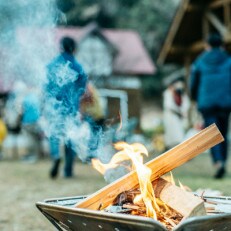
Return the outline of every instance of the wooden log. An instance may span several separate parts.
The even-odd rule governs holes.
[[[204,200],[194,195],[193,193],[185,191],[179,187],[178,187],[167,181],[162,178],[159,178],[153,182],[153,187],[155,192],[155,196],[160,199],[167,205],[183,216],[183,219],[193,216],[199,216],[206,215],[206,210],[204,204]]]
[[[152,169],[151,182],[158,178],[170,171],[190,160],[199,154],[219,143],[223,141],[223,137],[215,124],[214,124],[204,129],[192,137],[178,145],[161,155],[154,159],[150,161],[145,165]],[[103,209],[110,205],[116,197],[120,193],[128,190],[138,188],[138,178],[135,170],[111,183],[80,202],[76,204],[76,207],[90,209],[94,210]]]

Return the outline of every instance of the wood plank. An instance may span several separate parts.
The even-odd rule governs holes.
[[[150,161],[145,165],[152,169],[151,182],[177,167],[185,163],[196,156],[224,140],[220,132],[215,124],[214,124],[204,129],[192,137],[178,145],[161,155],[154,159]],[[76,207],[80,208],[84,208],[96,210],[105,208],[111,204],[116,197],[120,193],[131,189],[138,188],[138,178],[135,170],[124,176],[116,181],[104,187],[76,205]]]
[[[182,0],[171,25],[167,35],[166,39],[162,48],[160,52],[160,54],[157,60],[157,64],[162,65],[164,62],[168,54],[173,43],[174,38],[180,26],[180,24],[187,10],[189,4],[189,0]]]
[[[216,15],[211,12],[208,12],[206,15],[207,18],[210,22],[218,31],[224,38],[228,32],[228,30],[226,26],[222,23]]]
[[[174,54],[172,55],[176,54],[180,55],[181,54],[185,55],[186,54],[190,54],[188,55],[200,52],[204,50],[206,46],[206,43],[203,41],[197,41],[193,43],[189,46],[190,45],[186,46],[172,46],[170,50],[169,54]]]
[[[224,4],[231,4],[231,0],[218,0],[211,2],[208,6],[208,8],[213,9],[214,8],[223,7]]]
[[[228,29],[230,32],[231,26],[231,4],[227,4],[227,2],[224,6],[224,19],[225,25]]]
[[[210,31],[209,22],[207,17],[206,16],[208,12],[207,10],[206,10],[203,16],[202,21],[202,26],[203,40],[206,41]]]
[[[187,8],[187,12],[197,12],[200,11],[198,12],[203,11],[203,7],[199,4],[197,4],[189,3],[188,7]]]
[[[197,41],[195,42],[188,48],[188,52],[193,53],[195,53],[203,51],[206,47],[206,45],[204,41]]]

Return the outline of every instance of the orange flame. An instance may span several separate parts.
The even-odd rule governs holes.
[[[171,171],[170,172],[170,176],[169,174],[167,175],[162,176],[162,178],[163,178],[167,181],[174,185],[176,185],[175,180]]]
[[[193,190],[191,188],[185,185],[183,185],[178,179],[179,186],[182,190],[190,192]]]
[[[184,190],[185,191],[186,191],[185,188],[182,183],[178,180],[178,181],[180,188]]]
[[[120,165],[121,167],[121,162],[128,160],[130,160],[130,158],[122,153],[118,153],[112,157],[109,163],[105,164],[104,164],[99,160],[95,158],[92,159],[91,162],[94,168],[102,174],[104,175],[107,170],[109,169],[118,167]]]
[[[169,181],[174,185],[176,185],[172,172],[170,171],[171,180]]]
[[[97,160],[92,160],[93,166],[95,168],[101,172],[101,173],[105,173],[105,171],[109,168],[113,168],[117,166],[122,161],[127,160],[131,160],[132,162],[132,168],[136,170],[139,182],[141,192],[142,200],[146,207],[146,215],[155,219],[157,219],[156,210],[160,210],[155,197],[154,191],[152,186],[151,177],[152,172],[150,168],[143,164],[143,155],[144,155],[148,156],[148,152],[147,150],[142,144],[136,143],[130,145],[124,142],[119,142],[114,145],[117,150],[119,150],[120,151],[116,153],[111,160],[109,164],[103,164],[99,161]]]

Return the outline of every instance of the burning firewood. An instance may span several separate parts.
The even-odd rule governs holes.
[[[113,206],[109,206],[109,208],[107,208],[103,211],[112,212],[112,214],[114,209],[115,211],[115,207],[119,207],[120,209],[119,213],[124,213],[139,216],[147,216],[146,213],[146,207],[143,201],[139,201],[139,203],[133,201],[138,195],[142,195],[139,189],[134,189],[136,190],[132,190],[124,192],[123,192],[117,196],[113,203]],[[160,209],[157,213],[157,220],[158,220],[164,224],[170,230],[174,227],[183,219],[183,215],[163,202],[160,198],[156,198],[158,202]],[[162,180],[161,183],[166,183],[166,185],[170,184],[164,180]],[[157,188],[157,181],[153,184],[155,188],[156,186]],[[179,197],[179,202],[182,197],[182,195],[178,195]],[[178,203],[178,206],[180,206],[180,203]],[[193,197],[189,199],[194,199]]]
[[[203,199],[200,198],[194,195],[193,193],[185,191],[178,187],[168,182],[161,178],[159,178],[159,179],[153,182],[154,189],[155,191],[155,195],[159,198],[166,204],[179,213],[184,217],[184,219],[191,216],[196,216],[205,215],[206,213]]]
[[[216,125],[211,125],[192,137],[180,144],[163,154],[152,160],[145,165],[152,169],[152,175],[151,177],[152,181],[160,177],[170,171],[179,166],[217,144],[223,141],[223,138]],[[111,204],[116,196],[122,192],[128,190],[133,189],[138,187],[138,179],[135,171],[128,174],[114,182],[101,189],[76,205],[76,207],[81,208],[86,208],[96,210],[100,207],[104,208]]]
[[[165,180],[161,178],[153,182],[153,186],[155,193],[156,198],[159,202],[158,204],[161,209],[157,213],[158,220],[159,220],[165,223],[169,223],[169,225],[172,225],[170,221],[175,222],[173,223],[178,224],[181,220],[186,218],[190,216],[202,215],[206,215],[206,212],[203,199],[196,196],[193,193],[187,192]],[[130,209],[130,214],[142,216],[146,216],[146,208],[143,202],[135,203],[134,205],[134,198],[138,195],[140,195],[140,190],[136,189],[137,190],[132,190],[123,192],[117,196],[113,203],[114,206],[121,206],[125,209]]]
[[[168,228],[178,224],[181,219],[191,216],[206,214],[204,203],[202,199],[171,184],[160,177],[168,172],[181,165],[208,149],[224,140],[216,125],[211,125],[197,134],[163,154],[152,160],[145,165],[137,163],[138,157],[133,160],[136,165],[136,170],[128,174],[98,191],[76,205],[76,207],[97,210],[101,210],[108,209],[109,206],[117,204],[121,210],[125,209],[132,214],[152,217],[165,224]],[[133,158],[133,156],[128,152],[134,152],[135,155],[137,151],[145,153],[144,147],[136,144],[130,146],[127,144],[119,144],[120,150],[123,145],[126,147],[118,153],[121,155],[124,153]],[[142,200],[135,204],[134,201],[139,194],[139,189],[142,195]],[[145,171],[145,175],[141,174]]]

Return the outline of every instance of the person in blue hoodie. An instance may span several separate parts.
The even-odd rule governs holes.
[[[53,160],[53,165],[50,172],[50,177],[55,178],[58,173],[60,162],[60,142],[64,141],[65,158],[64,173],[65,177],[73,177],[73,165],[75,153],[72,142],[67,135],[68,132],[70,121],[76,121],[80,105],[80,99],[86,90],[87,77],[81,65],[77,61],[74,56],[77,44],[71,37],[63,37],[60,42],[61,48],[61,54],[54,58],[54,59],[47,67],[47,80],[44,89],[44,100],[45,116],[48,122],[46,129],[49,137],[50,145],[50,153]]]
[[[204,124],[206,127],[214,123],[216,124],[224,137],[225,141],[217,145],[211,149],[211,154],[214,165],[216,169],[215,178],[222,178],[226,172],[226,166],[228,151],[228,142],[227,138],[229,118],[231,107],[231,59],[229,55],[223,47],[223,42],[221,36],[215,33],[208,36],[208,49],[201,54],[194,62],[191,69],[190,86],[189,86],[192,99],[197,102],[197,107],[204,119]]]

